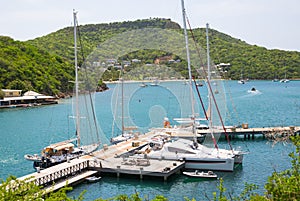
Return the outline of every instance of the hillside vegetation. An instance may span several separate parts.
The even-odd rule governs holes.
[[[65,28],[36,39],[24,42],[15,41],[8,37],[0,37],[0,88],[4,88],[28,90],[35,90],[42,93],[51,94],[55,94],[71,91],[72,87],[69,81],[74,80],[73,65],[74,56],[73,39],[73,27],[67,27]],[[230,63],[231,67],[223,76],[227,79],[240,79],[242,73],[244,78],[255,79],[266,79],[283,78],[286,73],[287,78],[292,79],[300,78],[300,53],[295,51],[271,50],[254,45],[250,45],[245,42],[214,30],[210,30],[210,46],[211,58],[214,63]],[[143,28],[152,28],[172,29],[182,33],[180,26],[168,19],[156,19],[139,20],[131,22],[119,22],[107,24],[95,24],[83,25],[79,27],[82,46],[80,52],[85,56],[92,52],[99,44],[123,32]],[[153,63],[156,58],[167,56],[173,59],[179,59],[184,61],[178,64],[172,64],[181,72],[182,76],[187,76],[185,58],[181,58],[169,52],[165,52],[157,50],[142,50],[124,55],[123,59],[127,60],[136,59],[140,59],[142,64]],[[196,42],[205,49],[206,45],[205,29],[198,28],[193,30]],[[116,79],[119,73],[117,68],[111,68],[109,73],[102,78],[106,79],[111,78]],[[79,56],[79,63],[82,64],[84,58]]]
[[[70,91],[72,88],[68,82],[69,80],[73,80],[73,68],[67,60],[57,55],[53,54],[24,42],[15,41],[8,37],[0,37],[0,88],[15,89],[22,89],[24,92],[28,90],[34,90],[41,93],[53,95],[62,92]]]

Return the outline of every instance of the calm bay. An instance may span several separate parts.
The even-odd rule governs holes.
[[[41,149],[51,143],[72,137],[75,132],[73,119],[69,118],[72,114],[72,99],[66,99],[55,105],[37,107],[6,109],[0,110],[0,126],[1,130],[0,153],[0,178],[5,179],[10,175],[19,177],[34,171],[32,163],[24,159],[25,154],[39,153]],[[234,81],[227,81],[225,85],[228,90],[227,98],[232,100],[235,106],[230,106],[232,111],[236,111],[226,123],[235,122],[248,123],[249,127],[294,126],[300,126],[300,81],[292,81],[288,83],[283,83],[267,81],[252,81],[242,85]],[[84,198],[89,201],[100,197],[109,198],[119,194],[132,194],[136,192],[151,199],[156,195],[162,194],[171,200],[181,200],[185,197],[205,200],[205,195],[212,198],[212,192],[217,190],[218,181],[201,181],[189,178],[182,175],[175,175],[165,182],[160,178],[154,178],[143,180],[136,178],[129,178],[103,177],[101,181],[91,184],[83,183],[76,186],[69,196],[78,196],[83,190],[87,189]],[[278,143],[274,145],[272,142],[259,138],[251,140],[241,138],[231,142],[233,147],[239,147],[250,153],[245,155],[243,165],[236,168],[234,172],[216,172],[223,180],[228,193],[239,194],[244,188],[244,182],[259,185],[258,193],[263,193],[263,185],[274,170],[281,171],[290,167],[290,159],[287,155],[294,150],[290,143]],[[166,115],[171,119],[180,115],[179,104],[168,85],[178,84],[178,91],[183,84],[162,82],[160,87],[150,87],[136,90],[126,97],[128,101],[128,109],[131,120],[145,131],[150,127],[160,126],[162,117]],[[101,137],[103,144],[108,143],[112,133],[114,102],[111,98],[115,88],[115,84],[108,84],[110,90],[95,94],[96,101],[95,106],[98,120],[101,130]],[[260,94],[253,94],[246,92],[253,86],[259,90]],[[223,140],[219,140],[219,147],[228,148],[228,144]]]

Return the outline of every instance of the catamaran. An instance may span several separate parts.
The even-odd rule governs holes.
[[[185,160],[185,168],[190,169],[214,170],[227,171],[233,171],[235,163],[242,163],[243,159],[243,152],[236,150],[230,150],[222,149],[218,148],[214,138],[214,126],[211,118],[207,120],[209,120],[209,129],[211,132],[211,137],[214,142],[215,146],[213,147],[208,147],[197,142],[196,127],[196,120],[194,104],[194,98],[192,84],[191,66],[190,61],[189,53],[188,38],[186,28],[186,15],[184,5],[184,0],[181,0],[182,6],[183,22],[184,28],[184,32],[186,47],[187,58],[189,77],[190,93],[192,102],[191,107],[192,114],[188,120],[191,124],[190,132],[194,133],[194,140],[189,140],[185,139],[171,140],[163,139],[155,141],[151,140],[147,149],[147,158],[171,160]],[[213,92],[210,86],[210,64],[208,38],[208,23],[207,26],[206,32],[207,38],[207,55],[208,75],[207,80],[209,91],[209,107],[212,107],[213,103]],[[177,132],[182,132],[182,128],[165,128],[159,130],[160,134],[163,133],[170,133],[170,129]],[[210,113],[210,117],[213,115]]]

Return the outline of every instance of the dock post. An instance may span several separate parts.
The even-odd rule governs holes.
[[[252,139],[254,139],[254,133],[252,133]]]
[[[119,179],[120,175],[120,166],[117,166],[117,176]]]
[[[164,181],[167,181],[167,176],[164,176]]]
[[[143,168],[141,166],[140,171],[140,179],[142,180],[143,179],[143,175],[142,174]]]

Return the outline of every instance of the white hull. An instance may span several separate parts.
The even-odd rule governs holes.
[[[186,159],[185,168],[188,169],[194,169],[205,170],[209,170],[228,171],[233,171],[234,169],[234,161],[233,159],[221,160],[217,161],[207,160],[202,160],[199,158],[195,159]]]
[[[92,176],[90,177],[85,178],[86,181],[91,183],[99,181],[101,178],[101,177]]]
[[[280,80],[281,83],[287,83],[291,80],[285,79]]]
[[[41,157],[36,154],[33,155],[27,154],[25,156],[24,154],[24,158],[27,160],[32,161],[41,161]]]
[[[122,135],[121,135],[111,138],[111,142],[112,144],[116,144],[121,142],[126,141],[134,137],[134,135],[132,134],[124,134]]]
[[[190,177],[201,178],[205,178],[216,179],[217,177],[218,176],[211,171],[205,172],[200,172],[197,170],[194,172],[183,172],[183,174]]]
[[[185,161],[185,168],[188,169],[213,170],[226,171],[234,171],[235,156],[233,153],[227,150],[220,149],[218,150],[206,147],[202,145],[198,145],[198,149],[192,146],[192,141],[183,139],[180,139],[174,142],[168,142],[163,145],[161,149],[155,150],[154,149],[148,153],[147,157],[153,159],[176,160],[180,160]],[[242,158],[236,158],[237,162],[241,162]]]

